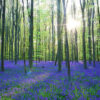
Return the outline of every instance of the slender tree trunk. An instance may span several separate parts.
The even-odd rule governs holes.
[[[52,8],[52,61],[54,61],[55,57],[55,42],[54,29],[54,1],[52,0],[52,6],[51,4]]]
[[[11,58],[11,34],[10,27],[9,28],[9,62]],[[10,20],[10,24],[11,26],[11,19]],[[11,18],[11,16],[9,17]]]
[[[85,38],[85,24],[84,13],[83,14],[83,18],[82,16],[83,22],[83,56],[84,64],[84,68],[87,69],[86,56],[86,51]]]
[[[71,57],[72,59],[71,59],[73,63],[73,40],[72,34],[73,35],[71,30]]]
[[[4,39],[5,43],[4,42],[5,46],[4,44],[5,50],[5,59],[9,60],[8,59],[8,55],[7,57],[8,53],[8,50],[9,52],[8,47],[8,41],[9,29],[7,24],[5,28],[6,28],[5,37],[5,41]]]
[[[3,4],[3,8],[2,21],[2,37],[1,50],[1,71],[4,71],[4,36],[5,24],[5,9],[6,5],[5,7],[6,1],[4,0]]]
[[[33,56],[33,49],[34,51],[33,44],[33,2],[34,4],[33,0],[31,0],[31,6],[30,19],[30,28],[29,41],[29,62],[30,68],[32,71],[32,67],[33,63],[32,64]]]
[[[36,65],[37,67],[38,57],[38,34],[36,34]]]
[[[75,59],[78,63],[78,49],[77,36],[77,30],[75,28]]]
[[[61,35],[61,61],[63,61],[63,39]],[[55,59],[55,66],[56,66],[58,59],[58,48],[57,46],[57,51]],[[64,19],[63,18],[61,29],[61,34],[63,31]],[[55,35],[54,34],[54,36],[55,36]],[[54,40],[55,40],[55,39],[54,38]],[[55,42],[54,43],[55,45]]]
[[[49,52],[48,55],[48,59],[50,62],[51,58],[51,51],[50,53],[51,49],[49,48],[51,48],[50,44],[51,34],[50,29],[49,27],[49,32],[48,45]]]
[[[100,52],[99,54],[100,48],[99,46],[100,42],[100,34],[99,36],[100,32],[100,10],[99,1],[97,0],[97,10],[98,18],[99,26],[97,30],[98,31],[97,40],[97,61],[100,61]]]
[[[24,0],[22,0],[23,7],[22,8],[23,14],[23,18],[24,30],[24,36],[23,40],[24,42],[23,47],[23,51],[24,63],[24,71],[26,74],[26,64],[25,55],[26,51],[25,42],[25,21],[24,8]]]
[[[41,53],[42,55],[41,46],[41,41],[40,28],[40,10],[38,8],[37,15],[38,13],[37,25],[37,29],[38,33],[37,31],[38,35],[38,40],[37,38],[38,44],[38,56],[39,54],[38,58],[40,63],[41,59]],[[40,0],[38,0],[38,7],[40,7]]]
[[[55,62],[55,67],[57,63],[58,53],[58,47],[57,50]]]
[[[18,33],[17,31],[18,35],[18,46],[17,44],[18,48],[17,52],[18,50],[17,59],[18,61],[19,59],[19,46],[20,36],[19,38],[20,31],[20,27],[18,22]]]
[[[92,37],[93,49],[93,67],[95,67],[95,49],[94,36],[94,12],[95,14],[94,5],[94,0],[92,0],[93,7],[92,10]]]
[[[47,49],[46,51],[47,47],[45,46],[47,45],[46,41],[47,43],[47,38],[48,37],[44,36],[44,41],[45,53],[45,63],[47,60]],[[46,23],[45,26],[45,33],[47,29]]]
[[[12,0],[13,4],[12,5],[12,22],[13,20],[12,27],[12,35],[11,48],[11,59],[13,62],[13,44],[14,32],[14,24],[15,26],[14,17],[14,0]]]
[[[89,53],[89,64],[91,64],[91,10],[88,6],[88,12],[87,10],[88,16],[88,41]]]
[[[15,32],[15,64],[17,64],[18,52],[17,48],[18,38],[18,0],[17,0],[16,7],[16,19]]]
[[[61,31],[61,0],[57,0],[57,29],[58,43],[58,71],[61,71],[61,57],[62,56],[61,53],[62,55],[61,51],[62,53],[61,48],[61,43],[62,45],[61,40],[61,34],[62,36]]]
[[[87,69],[86,54],[86,50],[85,41],[85,15],[84,17],[85,13],[85,0],[83,0],[83,2],[80,0],[80,4],[82,13],[82,17],[83,27],[83,32],[82,36],[83,42],[83,57],[84,65],[84,69]]]
[[[66,19],[67,15],[66,17],[66,11],[65,0],[63,0],[63,4],[64,18],[64,22],[65,36],[65,55],[66,63],[66,67],[68,67],[68,78],[70,81],[71,75],[70,70],[70,66],[69,53],[69,48],[68,39],[67,28],[66,23],[67,23]]]

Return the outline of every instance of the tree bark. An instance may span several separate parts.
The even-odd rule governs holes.
[[[89,64],[91,64],[91,59],[92,61],[91,56],[91,9],[88,7],[87,13],[88,17],[88,44],[89,52],[88,50],[89,54]],[[88,2],[87,2],[88,4],[90,3]]]
[[[78,49],[77,36],[77,30],[75,28],[75,59],[78,63]]]
[[[3,5],[4,3],[3,8],[2,21],[2,37],[1,41],[2,39],[1,48],[1,71],[4,71],[4,36],[5,24],[5,10],[6,4],[5,6],[6,2],[5,0],[4,1]]]
[[[17,58],[18,54],[17,46],[18,40],[18,0],[17,0],[16,7],[16,19],[15,32],[15,64],[17,64],[17,60],[18,56]]]
[[[23,7],[22,8],[23,14],[23,18],[24,30],[24,36],[23,40],[24,42],[23,47],[23,51],[24,63],[24,71],[26,75],[26,62],[25,55],[26,51],[25,42],[26,38],[25,40],[25,21],[24,8],[24,0],[22,0]]]
[[[95,48],[94,35],[94,12],[95,14],[94,5],[94,0],[92,0],[92,6],[93,4],[92,13],[92,38],[93,50],[93,67],[95,67]]]
[[[11,59],[13,62],[13,45],[14,33],[15,22],[14,21],[14,0],[12,0],[13,4],[12,2],[12,23],[13,21],[12,26],[12,35],[11,48],[12,48],[11,51]]]
[[[70,80],[71,77],[70,68],[69,53],[69,48],[68,39],[67,28],[66,23],[67,25],[66,16],[67,18],[66,13],[66,11],[65,0],[63,0],[63,4],[64,18],[64,22],[65,36],[65,53],[66,59],[65,57],[66,61],[66,67],[68,67],[68,79]]]
[[[29,18],[30,16],[30,28],[29,41],[29,62],[30,68],[32,71],[32,67],[33,63],[32,64],[33,56],[33,48],[34,50],[33,45],[33,2],[34,4],[33,0],[31,0],[31,10]]]
[[[51,4],[52,8],[51,7],[52,11],[52,61],[56,60],[55,59],[55,41],[54,28],[54,1],[52,0],[52,6]]]
[[[61,31],[61,0],[57,0],[57,31],[58,45],[58,71],[61,71],[61,58],[62,56],[61,53],[62,55],[61,50],[61,43],[62,45],[61,40],[61,34],[62,36]]]
[[[99,1],[97,0],[97,8],[98,20],[99,26],[97,30],[98,31],[97,40],[97,61],[100,61],[100,52],[99,54],[100,49],[99,44],[100,44],[99,40],[100,42],[100,34],[99,36],[100,32],[100,10]]]
[[[82,17],[83,27],[83,32],[82,36],[83,42],[83,57],[84,65],[84,69],[87,69],[86,56],[86,52],[85,39],[85,15],[84,17],[85,13],[85,0],[83,0],[83,2],[80,0],[80,4],[82,13]]]

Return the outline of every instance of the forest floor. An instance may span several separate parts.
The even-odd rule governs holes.
[[[67,75],[67,69],[65,66],[65,62],[62,63],[62,70],[61,72],[57,72],[58,67],[57,66],[59,65],[54,66],[54,62],[46,61],[48,62],[41,62],[36,65],[35,61],[33,64],[32,72],[30,74],[29,70],[28,61],[26,63],[28,73],[25,76],[24,71],[23,61],[18,61],[17,65],[13,64],[15,63],[10,61],[5,61],[5,72],[0,72],[0,100],[100,100],[100,62],[96,62],[96,66],[97,67],[93,68],[93,64],[89,65],[87,61],[88,68],[86,71],[83,67],[83,62],[81,61],[80,60],[77,64],[76,62],[70,63],[71,65],[71,80],[69,83]]]

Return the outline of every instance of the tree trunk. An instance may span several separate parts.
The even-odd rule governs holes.
[[[62,54],[61,47],[61,43],[62,45],[61,40],[61,34],[62,36],[61,31],[61,0],[57,0],[57,30],[58,44],[58,71],[61,71],[61,59],[62,55],[60,54]]]
[[[15,64],[17,64],[17,59],[18,53],[17,48],[18,36],[18,0],[17,0],[16,7],[16,19],[15,32]]]
[[[12,35],[11,48],[11,59],[13,62],[13,44],[14,32],[14,26],[15,28],[14,24],[15,26],[14,17],[14,0],[11,2],[13,2],[12,7],[12,22],[13,20],[12,29]]]
[[[85,38],[85,22],[84,15],[84,11],[82,15],[84,16],[82,16],[83,22],[83,56],[84,64],[84,68],[87,69],[86,56],[86,51]]]
[[[3,9],[2,22],[2,37],[1,50],[1,71],[4,71],[4,36],[5,24],[5,9],[6,5],[5,7],[6,1],[4,0],[4,4],[3,2],[4,6],[3,4]]]
[[[25,21],[24,8],[24,0],[22,0],[23,7],[22,8],[23,14],[23,18],[24,30],[24,36],[23,40],[24,42],[23,47],[23,51],[24,63],[24,71],[26,75],[26,64],[25,55],[26,51],[25,42]]]
[[[54,28],[54,1],[52,0],[52,6],[51,4],[52,8],[51,7],[52,11],[52,61],[56,60],[55,59],[55,41]]]
[[[18,35],[18,51],[17,49],[18,53],[17,56],[17,60],[19,60],[19,46],[20,36],[19,38],[20,32],[20,27],[18,22],[18,33],[17,31]]]
[[[91,64],[91,10],[88,6],[88,12],[87,10],[88,16],[88,42],[89,52],[88,50],[89,54],[89,64]]]
[[[41,40],[40,27],[40,9],[39,11],[40,4],[40,0],[38,0],[38,5],[37,16],[38,14],[37,23],[37,27],[38,39],[37,38],[38,46],[38,57],[39,63],[41,61],[41,57],[42,53],[41,48]]]
[[[30,28],[29,41],[29,62],[30,68],[32,71],[32,67],[33,63],[32,64],[33,56],[33,48],[34,50],[33,45],[33,2],[34,4],[33,0],[31,0],[31,10],[29,18],[30,16]]]
[[[50,62],[51,58],[51,49],[49,48],[51,48],[50,44],[51,34],[50,29],[49,27],[49,32],[48,45],[49,52],[48,55],[48,59]]]
[[[67,29],[66,22],[67,24],[66,19],[66,11],[65,0],[63,0],[63,4],[64,18],[64,22],[65,36],[65,53],[66,59],[65,57],[66,61],[66,67],[68,67],[68,79],[70,80],[71,77],[70,68],[69,53],[69,49],[68,38]]]
[[[99,36],[100,32],[100,10],[99,1],[97,0],[97,10],[98,18],[99,26],[97,30],[98,31],[97,40],[97,61],[100,61],[100,52],[99,54],[100,49],[99,44],[100,44],[99,40],[100,42],[100,34]]]
[[[73,41],[72,35],[73,35],[71,30],[71,57],[72,59],[71,59],[73,63]]]
[[[78,49],[77,36],[77,30],[75,28],[75,59],[78,63]]]
[[[92,13],[92,37],[93,49],[93,67],[95,67],[95,49],[94,36],[94,12],[95,14],[94,7],[94,0],[92,0],[92,6],[93,4]]]
[[[84,65],[84,69],[87,69],[86,57],[86,53],[85,40],[85,15],[84,17],[85,13],[85,0],[83,0],[83,2],[80,0],[80,4],[82,13],[82,16],[83,28],[82,41],[83,39],[83,57]]]

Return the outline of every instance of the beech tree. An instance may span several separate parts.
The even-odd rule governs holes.
[[[82,17],[83,29],[82,37],[83,45],[83,58],[84,64],[84,68],[87,69],[86,56],[86,50],[85,37],[85,7],[86,3],[85,5],[85,0],[80,0],[81,11],[82,13]]]
[[[3,7],[2,22],[2,35],[1,42],[2,40],[1,47],[1,71],[4,71],[4,39],[5,27],[5,13],[6,1],[4,0],[3,3],[2,7]]]
[[[94,6],[94,0],[92,0],[92,6],[93,4],[92,13],[92,38],[93,50],[93,65],[95,68],[95,47],[94,34],[94,15],[95,11]]]
[[[100,61],[100,52],[99,54],[100,48],[99,47],[100,41],[99,43],[100,39],[100,34],[99,36],[100,32],[100,11],[99,0],[96,1],[97,5],[97,17],[98,21],[97,32],[98,32],[97,37],[97,61]]]
[[[51,21],[52,19],[52,61],[56,60],[55,59],[55,39],[54,26],[54,0],[51,0],[52,4],[51,2],[51,8],[52,16]]]
[[[70,73],[70,66],[69,53],[69,49],[68,38],[67,29],[66,24],[67,26],[66,17],[67,17],[66,12],[66,8],[68,1],[66,3],[65,0],[63,0],[63,4],[64,16],[64,22],[65,36],[65,55],[66,63],[66,67],[68,67],[68,75],[69,81],[71,76]],[[65,6],[65,4],[66,4],[66,5]]]
[[[12,35],[11,48],[11,59],[13,62],[13,47],[14,37],[14,33],[15,23],[14,10],[14,0],[12,0]]]
[[[31,10],[29,14],[30,20],[30,27],[29,40],[29,64],[31,70],[32,68],[32,64],[33,66],[32,60],[33,62],[33,50],[34,52],[33,43],[33,6],[34,2],[35,1],[31,0]]]
[[[57,31],[58,45],[58,55],[57,53],[58,57],[57,55],[58,59],[58,71],[61,71],[61,55],[62,57],[61,52],[62,52],[61,49],[61,34],[62,36],[61,29],[61,0],[57,0]]]
[[[24,0],[22,0],[23,5],[22,9],[23,13],[23,18],[24,30],[24,35],[23,42],[24,40],[23,47],[23,51],[24,63],[24,70],[26,74],[26,64],[25,55],[26,51],[25,42],[25,32],[26,34],[25,29],[25,21],[24,8]]]
[[[89,54],[89,64],[91,64],[91,59],[92,61],[91,56],[92,56],[91,51],[91,8],[88,6],[92,4],[89,3],[89,0],[87,0],[88,7],[87,10],[88,23],[88,44],[89,50],[88,48],[89,52],[88,50]]]
[[[17,48],[18,38],[18,0],[17,0],[16,5],[16,18],[15,31],[15,64],[17,64],[17,59],[18,61],[17,57],[18,59],[18,52]]]

